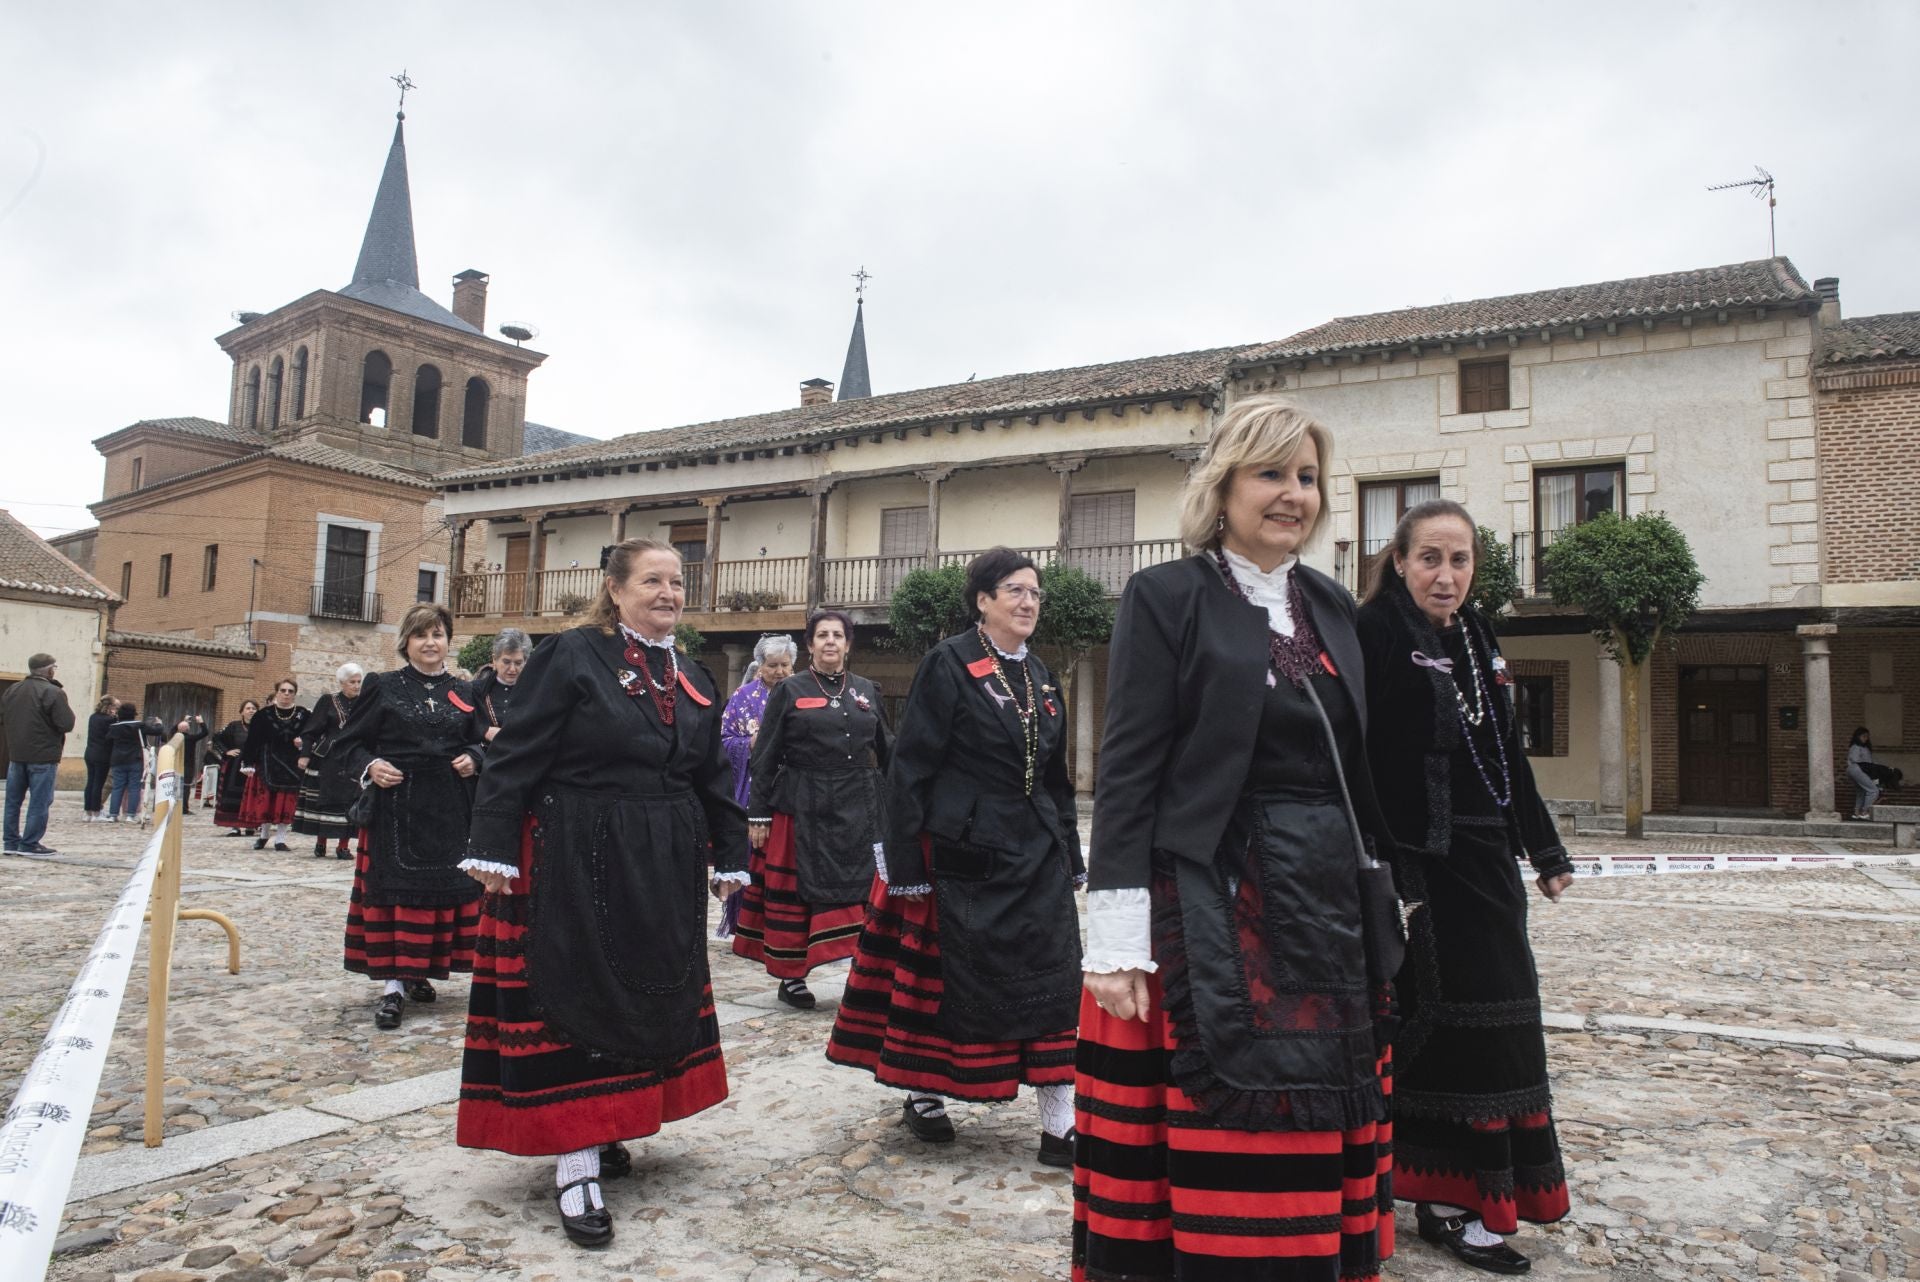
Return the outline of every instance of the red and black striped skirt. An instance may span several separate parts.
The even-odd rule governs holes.
[[[1517,1231],[1520,1222],[1554,1223],[1570,1211],[1570,1197],[1551,1113],[1543,1111],[1510,1117],[1470,1121],[1413,1116],[1400,1119],[1396,1139],[1394,1191],[1400,1201],[1442,1203],[1478,1212],[1487,1230],[1503,1236]]]
[[[374,852],[368,851],[369,835],[365,829],[360,831],[345,939],[345,970],[379,979],[445,979],[454,971],[472,971],[476,938],[480,923],[480,902],[476,899],[456,906],[420,907],[368,904],[365,899],[367,869]]]
[[[1020,1041],[956,1042],[940,1030],[938,1016],[942,987],[937,921],[932,897],[914,901],[890,899],[885,883],[876,877],[866,908],[865,922],[826,1052],[832,1062],[869,1071],[885,1085],[972,1101],[1000,1101],[1014,1098],[1020,1085],[1060,1085],[1074,1080],[1074,1029]]]
[[[1391,1123],[1381,1122],[1346,1131],[1244,1131],[1218,1127],[1167,1077],[1168,1049],[1172,1043],[1158,976],[1149,976],[1153,1019],[1121,1021],[1083,998],[1076,1075],[1076,1163],[1074,1177],[1073,1278],[1078,1282],[1165,1282],[1202,1278],[1212,1282],[1346,1282],[1376,1279],[1394,1247]],[[1379,1064],[1383,1090],[1391,1091],[1390,1052]]]
[[[750,864],[751,883],[742,891],[731,949],[736,955],[763,963],[769,975],[780,979],[802,979],[818,966],[853,956],[864,923],[865,905],[861,902],[813,905],[801,898],[791,816],[775,812],[765,849],[754,851]]]
[[[298,790],[281,790],[270,788],[262,780],[258,771],[247,776],[238,817],[238,827],[258,827],[264,824],[290,824],[297,810],[299,795]]]
[[[481,902],[479,938],[473,968],[456,1135],[458,1145],[526,1156],[552,1155],[655,1134],[663,1124],[691,1116],[725,1100],[728,1087],[710,986],[703,1006],[695,1048],[675,1063],[646,1071],[625,1071],[569,1042],[534,1011],[525,979],[530,843],[523,839],[519,876],[510,895],[486,895]]]

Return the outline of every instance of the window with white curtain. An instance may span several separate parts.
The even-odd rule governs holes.
[[[1372,557],[1387,546],[1400,519],[1410,508],[1441,497],[1438,477],[1425,477],[1362,483],[1360,487],[1360,544],[1362,557]]]
[[[1537,546],[1544,550],[1558,533],[1606,512],[1622,515],[1624,500],[1624,467],[1618,464],[1538,471],[1535,475],[1535,530]]]

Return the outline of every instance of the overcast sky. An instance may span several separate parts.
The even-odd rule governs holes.
[[[0,0],[0,441],[8,451],[0,502],[46,534],[89,525],[102,474],[92,439],[145,417],[225,414],[230,364],[214,342],[235,309],[266,311],[349,280],[393,125],[395,71],[411,73],[407,131],[422,288],[445,303],[457,270],[490,272],[489,324],[532,323],[550,360],[530,381],[529,417],[599,438],[796,404],[800,379],[840,376],[858,266],[873,272],[866,323],[875,392],[1280,337],[1329,317],[1755,259],[1768,253],[1764,202],[1702,189],[1768,167],[1780,180],[1779,247],[1807,277],[1838,275],[1848,315],[1920,308],[1920,176],[1910,139],[1920,103],[1920,5],[1901,3],[1324,4],[1232,3],[567,3],[101,4]]]

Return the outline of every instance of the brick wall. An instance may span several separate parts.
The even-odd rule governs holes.
[[[1905,369],[1831,374],[1821,377],[1818,412],[1826,580],[1837,584],[1920,580],[1920,504],[1914,498],[1912,460],[1920,454],[1920,365]]]

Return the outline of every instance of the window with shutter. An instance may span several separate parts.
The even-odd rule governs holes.
[[[1506,410],[1510,407],[1509,384],[1509,363],[1506,357],[1496,359],[1461,362],[1459,369],[1459,413],[1473,413]]]
[[[1095,578],[1110,592],[1118,592],[1134,569],[1135,513],[1135,493],[1127,491],[1073,495],[1070,502],[1069,564]]]
[[[879,595],[888,600],[905,576],[925,564],[930,526],[929,509],[925,506],[885,509],[881,511],[879,561],[876,578]]]

